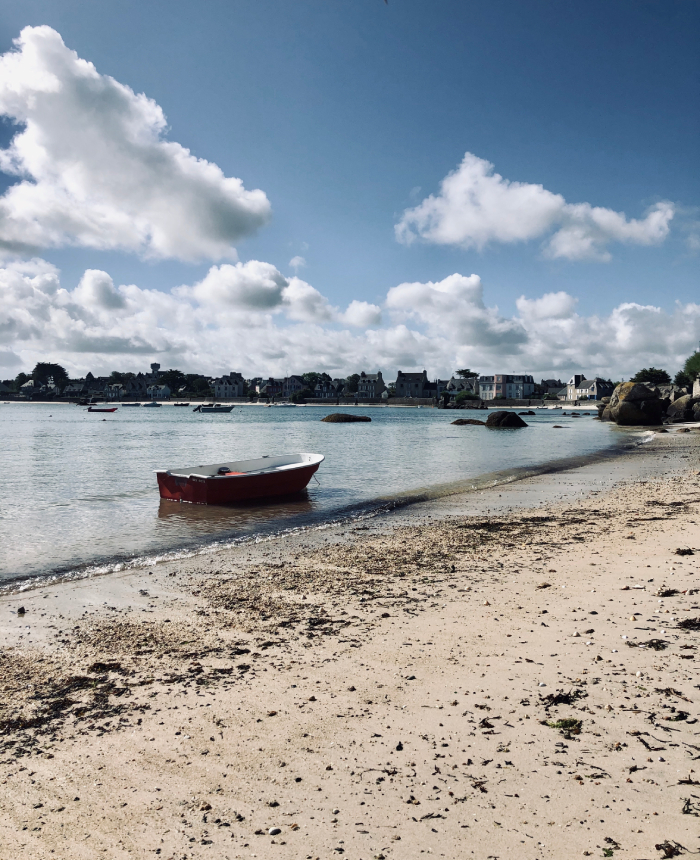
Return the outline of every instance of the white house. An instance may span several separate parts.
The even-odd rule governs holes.
[[[574,387],[574,397],[569,397],[569,399],[581,399],[598,400],[612,395],[614,388],[611,382],[598,377],[591,379],[583,379]],[[567,396],[571,387],[567,385]]]
[[[574,400],[578,399],[577,390],[579,386],[586,378],[584,374],[574,374],[567,383],[567,400]]]
[[[168,399],[171,394],[170,388],[166,385],[153,384],[147,388],[147,395],[152,400],[159,400]]]
[[[524,399],[529,398],[533,395],[535,388],[534,378],[530,375],[497,374],[492,376],[479,376],[479,394],[482,400],[501,399]]]

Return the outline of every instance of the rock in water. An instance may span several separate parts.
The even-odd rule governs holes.
[[[516,413],[505,411],[498,411],[489,414],[486,424],[487,427],[502,429],[511,429],[525,427],[529,426]]]
[[[458,426],[466,425],[475,425],[486,426],[486,422],[476,419],[458,419],[450,423]]]
[[[324,417],[321,421],[328,423],[342,423],[365,422],[371,422],[371,418],[369,416],[349,414],[339,413],[334,413]]]
[[[611,398],[609,407],[611,420],[622,426],[651,425],[658,425],[663,422],[664,408],[664,401],[660,398],[658,389],[653,389],[640,383],[627,382],[621,384],[616,387]]]

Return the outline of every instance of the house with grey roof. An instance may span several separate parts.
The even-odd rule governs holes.
[[[243,397],[244,393],[245,383],[242,375],[238,372],[230,372],[229,374],[214,379],[213,386],[215,397],[218,398]]]
[[[425,394],[425,389],[428,384],[427,372],[425,369],[420,373],[405,373],[398,371],[395,385],[396,389],[396,397],[401,398],[422,398],[430,395]]]
[[[579,399],[598,400],[612,395],[614,387],[611,381],[598,377],[591,379],[581,379],[575,386],[567,385],[567,393],[571,395],[573,387],[573,396],[569,396],[568,399],[573,400]]]
[[[381,397],[382,393],[386,390],[386,386],[383,380],[381,370],[374,374],[368,374],[363,371],[360,375],[358,382],[357,397],[369,399]]]

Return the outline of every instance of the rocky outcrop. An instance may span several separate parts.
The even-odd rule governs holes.
[[[644,385],[652,391],[657,391],[661,400],[668,400],[669,404],[675,401],[689,393],[687,389],[674,384],[662,385],[658,385],[648,382],[644,382],[640,384]]]
[[[610,405],[611,397],[603,397],[600,402],[596,403],[596,407],[598,411],[598,418],[601,420],[608,421],[612,420],[610,413]]]
[[[322,422],[331,423],[343,423],[366,422],[370,422],[371,418],[369,416],[350,414],[338,413],[334,413],[328,415],[321,419]]]
[[[670,404],[667,409],[668,418],[670,423],[679,423],[689,421],[696,421],[700,420],[700,397],[695,397],[692,395],[688,394],[679,398]]]
[[[529,426],[516,413],[505,411],[497,411],[489,414],[486,422],[486,426],[495,429],[514,429]]]
[[[486,426],[486,422],[480,420],[474,419],[458,419],[450,423],[453,425],[463,426],[464,425],[471,425]]]
[[[609,409],[610,420],[622,426],[655,425],[662,424],[668,404],[667,400],[662,400],[658,388],[651,388],[641,383],[628,382],[620,384],[616,387],[610,400]]]

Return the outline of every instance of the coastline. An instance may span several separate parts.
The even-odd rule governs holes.
[[[13,857],[147,857],[329,857],[493,856],[560,857],[614,850],[616,857],[656,856],[653,846],[671,840],[697,851],[693,814],[682,814],[684,800],[697,793],[699,741],[693,676],[698,634],[650,621],[655,610],[676,618],[700,616],[697,595],[657,598],[652,592],[664,584],[682,591],[699,587],[700,434],[670,432],[615,458],[462,494],[445,495],[364,519],[92,579],[46,585],[0,597],[2,675],[0,840]],[[626,647],[632,639],[668,641],[665,651]],[[543,724],[580,718],[580,733]],[[561,688],[570,704],[543,704],[543,698]],[[696,546],[696,556],[674,556],[674,548]]]
[[[448,497],[454,497],[459,508],[462,497],[522,482],[530,478],[566,472],[583,467],[602,467],[604,474],[610,474],[612,460],[625,457],[654,437],[650,432],[623,431],[624,437],[588,454],[560,458],[530,465],[518,466],[403,491],[360,501],[322,513],[313,521],[295,524],[293,515],[273,520],[250,535],[213,534],[207,538],[126,556],[107,556],[41,573],[21,574],[0,579],[0,596],[73,581],[136,571],[165,563],[180,562],[203,555],[234,550],[264,541],[284,541],[296,534],[311,534],[331,528],[342,529],[349,527],[354,520],[373,518],[423,504],[433,504]]]

